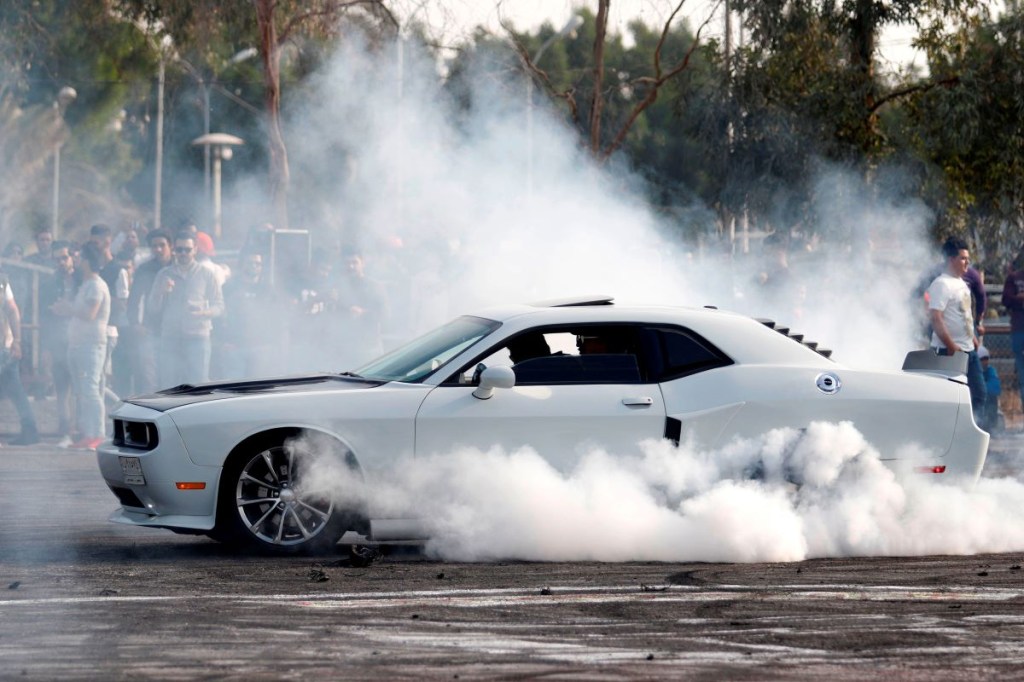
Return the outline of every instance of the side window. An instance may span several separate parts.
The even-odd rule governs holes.
[[[636,356],[632,354],[594,354],[552,356],[532,359],[514,366],[517,385],[640,383],[640,372]]]
[[[502,365],[514,368],[517,386],[570,384],[642,383],[644,377],[636,328],[622,325],[593,326],[588,325],[560,328],[548,328],[526,332],[509,339],[507,343],[466,367],[457,376],[458,385],[475,385],[479,364],[488,367]]]
[[[681,329],[663,329],[654,329],[661,350],[662,362],[660,377],[662,381],[676,378],[708,369],[732,364],[731,360],[704,340]]]

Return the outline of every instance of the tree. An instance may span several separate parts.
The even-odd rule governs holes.
[[[566,102],[578,127],[585,132],[591,154],[600,161],[606,161],[622,146],[630,132],[648,108],[654,104],[665,87],[688,68],[705,30],[720,2],[716,2],[684,46],[673,40],[673,27],[686,1],[679,0],[661,28],[658,39],[650,49],[647,68],[618,72],[616,82],[606,86],[605,80],[606,68],[610,55],[622,55],[621,36],[613,36],[609,42],[608,15],[611,0],[599,0],[597,15],[583,8],[579,13],[584,19],[580,33],[592,44],[588,65],[589,83],[579,79],[566,89],[556,90],[546,72],[533,62],[532,52],[526,36],[517,35],[509,24],[502,24],[515,46],[530,78],[537,78],[553,96]],[[609,125],[606,120],[610,102],[631,100],[622,113]],[[582,122],[576,92],[582,88],[590,92],[586,124]]]
[[[0,149],[0,227],[6,238],[14,227],[26,233],[49,225],[52,187],[48,171],[57,146],[64,144],[62,169],[67,205],[61,214],[69,222],[109,220],[134,212],[130,201],[118,192],[142,170],[137,152],[143,140],[138,127],[130,125],[134,108],[143,106],[148,94],[147,78],[155,64],[137,31],[112,12],[107,0],[7,0],[0,4]],[[79,93],[75,104],[59,115],[55,103],[58,92],[67,85]]]
[[[939,208],[942,231],[968,233],[975,239],[977,255],[991,262],[1008,263],[1016,254],[1024,238],[1024,134],[1021,124],[1021,113],[1024,109],[1024,14],[1014,9],[995,21],[981,21],[949,35],[929,51],[929,67],[934,74],[958,74],[947,86],[918,93],[908,101],[908,137],[919,154],[931,164],[928,188],[933,203]]]
[[[268,185],[278,227],[287,227],[289,223],[287,198],[290,174],[286,146],[280,122],[282,90],[281,54],[285,45],[303,35],[318,37],[336,37],[342,24],[340,19],[350,13],[362,13],[381,24],[396,28],[397,23],[382,0],[194,0],[190,2],[175,0],[118,0],[126,12],[166,31],[176,44],[202,55],[204,64],[211,65],[210,55],[217,52],[222,61],[245,47],[255,46],[259,53],[264,79],[264,100],[269,161]]]
[[[826,35],[835,39],[837,51],[830,67],[843,70],[843,81],[850,95],[849,106],[855,107],[855,125],[841,132],[868,157],[883,151],[884,139],[878,128],[878,111],[883,105],[922,89],[930,88],[935,84],[927,79],[912,85],[888,86],[878,75],[876,68],[879,32],[888,25],[912,25],[920,31],[919,43],[925,46],[940,39],[946,23],[969,21],[971,13],[979,7],[979,0],[733,0],[736,8],[742,15],[756,50],[763,55],[773,55],[787,51],[805,35]]]

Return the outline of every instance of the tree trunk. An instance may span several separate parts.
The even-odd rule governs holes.
[[[590,140],[591,150],[595,157],[601,154],[601,121],[604,99],[603,95],[604,53],[610,0],[599,0],[598,12],[596,18],[595,38],[593,47],[594,71],[594,86],[590,118]]]
[[[274,12],[277,4],[276,0],[253,0],[257,16],[259,35],[259,50],[262,61],[265,80],[265,96],[268,118],[267,122],[269,161],[269,188],[274,207],[275,227],[285,229],[289,227],[288,212],[288,190],[290,174],[286,147],[281,129],[280,114],[281,93],[280,84],[280,50],[274,16]]]
[[[878,132],[876,106],[876,88],[873,58],[876,49],[878,22],[874,0],[857,0],[855,14],[851,22],[851,59],[859,74],[864,115],[861,146],[866,153],[870,154],[878,141]]]

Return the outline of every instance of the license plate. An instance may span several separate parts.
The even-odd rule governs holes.
[[[145,485],[145,479],[142,472],[140,457],[127,457],[121,456],[119,459],[125,483],[133,485]]]

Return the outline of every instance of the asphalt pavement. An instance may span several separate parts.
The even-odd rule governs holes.
[[[1023,677],[1024,555],[1017,553],[973,556],[822,559],[790,563],[727,564],[639,562],[496,562],[473,564],[434,561],[413,553],[388,555],[367,567],[351,567],[342,551],[327,557],[267,557],[239,555],[205,538],[111,524],[105,519],[118,504],[100,478],[93,453],[56,448],[54,402],[35,402],[44,442],[34,446],[0,448],[0,600],[0,679],[61,680],[496,679],[829,679],[976,680]],[[1015,473],[1024,438],[1017,432],[995,437],[987,473]],[[0,441],[17,436],[17,415],[7,401],[0,403]]]

